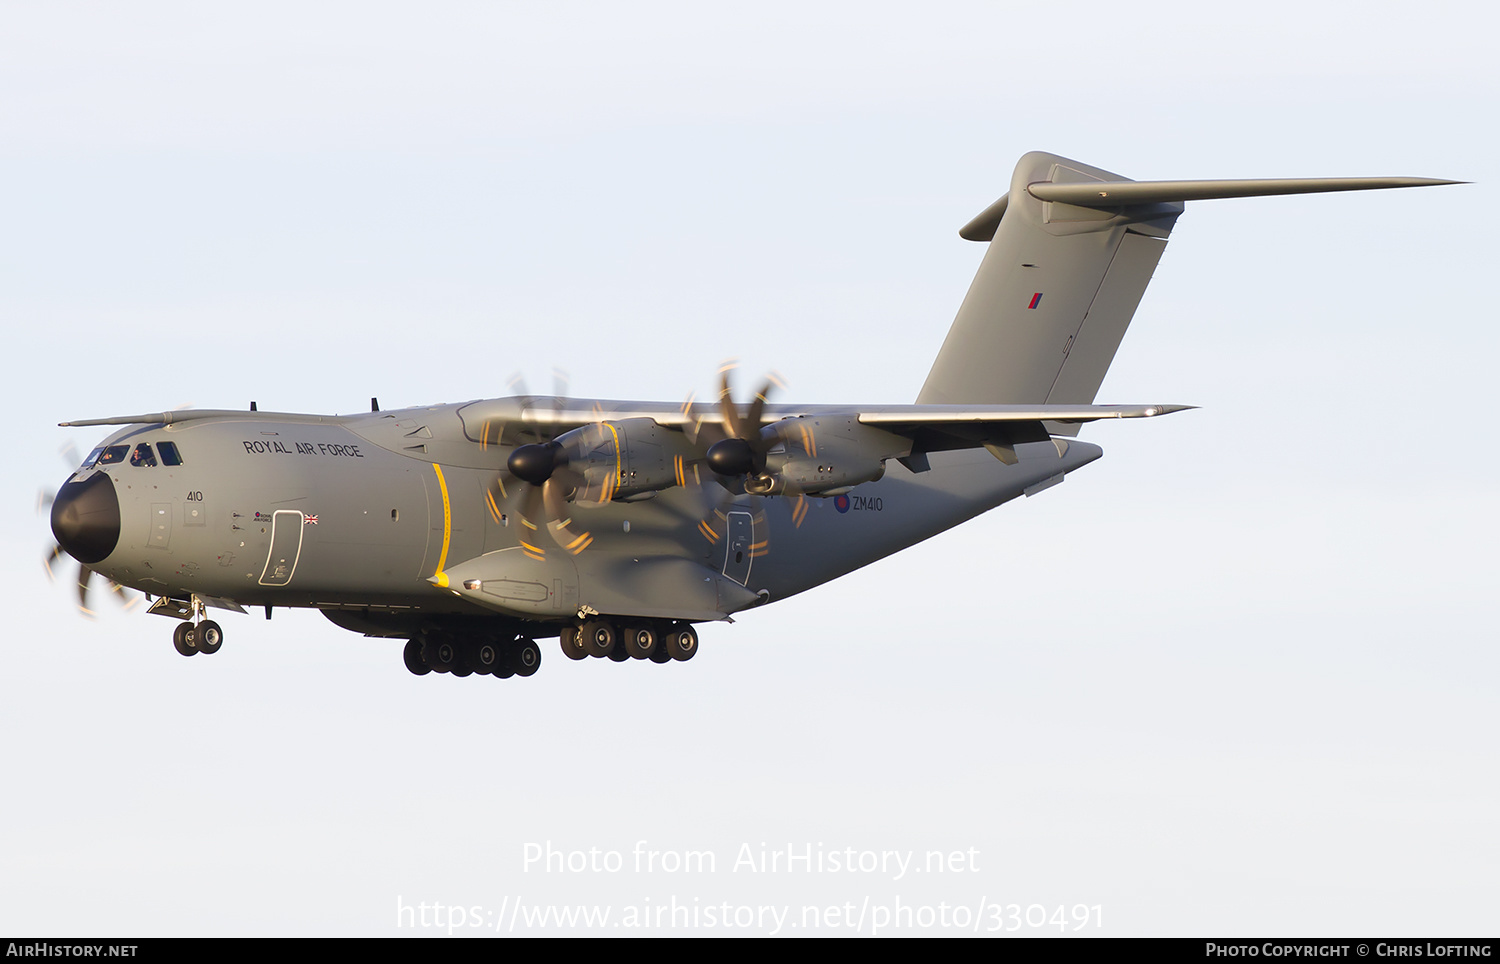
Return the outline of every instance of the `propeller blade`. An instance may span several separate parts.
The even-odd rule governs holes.
[[[542,517],[543,488],[528,484],[525,489],[521,515],[521,530],[518,536],[519,544],[527,556],[540,561],[545,558],[545,549],[540,545],[539,527],[534,520]]]
[[[764,408],[773,387],[784,389],[785,385],[777,373],[773,372],[768,375],[765,383],[752,402],[748,421],[750,422],[753,431],[758,433],[763,425],[763,416]]]
[[[55,577],[52,567],[52,563],[65,553],[60,545],[54,544],[52,548],[48,554],[44,556],[43,564],[49,579],[55,581]]]
[[[113,593],[122,605],[127,611],[132,610],[140,600],[125,587],[119,583],[108,579],[109,591]]]
[[[753,541],[749,548],[749,554],[751,558],[760,558],[769,554],[769,531],[767,527],[764,511],[754,513],[752,520],[752,533],[760,535],[759,541]]]
[[[486,488],[485,499],[487,508],[495,524],[501,524],[507,519],[506,514],[501,507],[501,502],[509,497],[503,480],[504,472],[497,475],[491,484]]]
[[[792,506],[792,519],[795,527],[799,528],[805,519],[809,508],[809,501],[803,493],[799,492]]]
[[[683,434],[690,444],[697,445],[699,432],[703,424],[701,416],[684,425]],[[686,417],[691,418],[696,397],[695,393],[690,392],[681,406],[681,412]]]
[[[482,451],[486,451],[490,445],[497,445],[501,443],[506,425],[504,421],[485,419],[480,426],[478,440]]]
[[[560,547],[571,554],[576,555],[584,550],[594,539],[588,531],[575,531],[572,527],[572,520],[568,512],[568,504],[558,479],[549,479],[542,489],[543,496],[548,513],[551,518],[548,524],[549,532]]]
[[[721,380],[719,398],[719,404],[724,423],[731,436],[742,439],[747,437],[739,412],[733,401],[729,377],[729,373],[737,366],[732,362],[726,362],[720,369]]]
[[[78,605],[81,612],[85,615],[91,617],[95,615],[87,606],[88,586],[94,572],[86,566],[80,565],[77,582],[78,594]]]
[[[679,487],[696,489],[701,487],[704,483],[702,468],[704,462],[703,458],[686,459],[680,455],[673,455],[673,469],[676,483]]]
[[[698,529],[701,535],[712,545],[719,544],[727,530],[727,515],[721,508],[717,506],[698,523]]]

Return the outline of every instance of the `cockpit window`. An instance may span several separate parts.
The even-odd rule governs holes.
[[[103,452],[99,457],[97,463],[99,465],[108,465],[122,462],[126,457],[130,449],[130,445],[115,445],[105,448]]]
[[[177,466],[182,464],[182,460],[175,443],[167,441],[157,443],[157,447],[162,463],[167,466]]]
[[[96,448],[84,459],[79,468],[80,472],[94,465],[105,449],[101,446]]]
[[[137,445],[130,458],[130,465],[137,467],[154,467],[158,464],[150,443],[142,443]]]

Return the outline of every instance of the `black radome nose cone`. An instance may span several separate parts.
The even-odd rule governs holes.
[[[64,484],[54,500],[51,512],[51,527],[59,545],[81,564],[93,564],[103,560],[114,550],[120,535],[120,507],[112,480],[104,472],[96,472],[81,482],[70,480]]]

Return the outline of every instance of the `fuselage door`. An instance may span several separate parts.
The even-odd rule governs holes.
[[[734,509],[727,514],[727,526],[726,555],[723,570],[724,575],[742,585],[747,585],[751,567],[751,549],[753,542],[753,515],[749,511]]]
[[[270,551],[259,584],[271,586],[284,586],[291,580],[300,554],[305,522],[303,512],[296,510],[276,510],[273,517],[272,535]]]

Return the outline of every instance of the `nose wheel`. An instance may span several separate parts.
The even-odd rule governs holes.
[[[216,653],[221,647],[223,640],[223,631],[215,621],[209,620],[203,620],[195,629],[195,641],[199,650],[206,654]]]
[[[180,623],[173,631],[173,644],[179,654],[188,657],[195,655],[198,651],[194,643],[195,628],[191,622]]]
[[[180,623],[173,631],[173,645],[179,654],[190,657],[200,652],[212,655],[220,650],[223,640],[223,632],[219,624],[211,620],[204,620],[196,624],[189,622]]]
[[[217,622],[203,618],[205,609],[202,602],[195,595],[189,604],[163,597],[149,611],[175,616],[183,620],[174,629],[172,638],[174,647],[179,654],[190,657],[198,653],[211,654],[218,652],[222,645],[224,636],[222,628]]]

